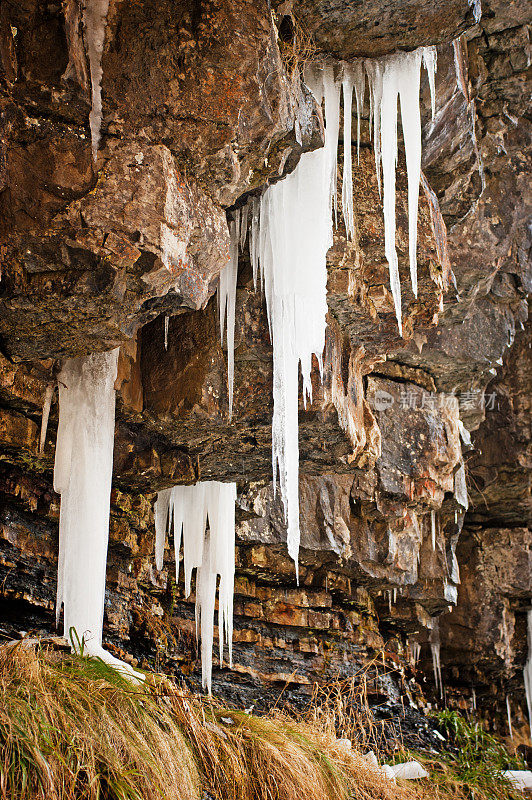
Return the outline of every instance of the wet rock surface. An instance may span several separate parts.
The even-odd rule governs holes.
[[[104,55],[102,144],[95,165],[90,154],[88,69],[78,3],[70,0],[62,7],[31,1],[0,6],[0,254],[0,629],[4,635],[53,631],[59,501],[51,486],[58,403],[55,394],[44,449],[38,451],[43,400],[64,356],[121,346],[104,638],[115,652],[198,683],[193,597],[185,598],[169,548],[160,574],[153,563],[153,498],[158,488],[202,479],[238,481],[234,670],[215,668],[214,689],[242,705],[274,702],[281,691],[297,706],[307,701],[312,683],[368,675],[371,704],[381,706],[398,690],[382,677],[392,671],[403,694],[418,698],[432,686],[429,639],[437,616],[446,688],[468,698],[477,685],[480,705],[511,691],[516,708],[524,704],[520,673],[526,656],[525,610],[530,604],[530,332],[527,297],[532,281],[530,226],[530,15],[524,2],[485,5],[483,19],[473,27],[472,9],[465,3],[367,5],[311,2],[276,3],[272,18],[267,3],[229,2],[133,4],[111,2]],[[288,15],[315,34],[314,50],[345,58],[438,42],[436,116],[431,120],[428,88],[423,81],[424,179],[418,226],[419,297],[414,299],[408,280],[406,177],[401,146],[397,180],[397,248],[402,279],[404,339],[398,336],[384,251],[382,209],[364,108],[359,164],[353,144],[355,238],[348,242],[340,219],[328,257],[328,328],[323,385],[315,363],[312,404],[299,410],[302,547],[299,587],[286,548],[282,509],[271,484],[272,354],[262,296],[254,291],[247,247],[241,254],[236,307],[234,416],[229,421],[225,348],[220,342],[214,293],[228,253],[227,210],[294,167],[302,152],[322,144],[321,112],[289,65],[275,27]],[[423,645],[418,666],[411,652],[414,641]]]

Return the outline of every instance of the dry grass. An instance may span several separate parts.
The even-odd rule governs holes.
[[[12,800],[68,800],[81,797],[90,800],[195,800],[205,791],[216,800],[427,800],[462,800],[471,796],[451,774],[447,782],[441,779],[442,765],[433,765],[434,780],[391,785],[358,751],[347,747],[336,737],[349,729],[356,741],[364,722],[350,710],[354,703],[343,704],[341,688],[327,693],[321,706],[316,702],[300,720],[277,711],[262,718],[227,708],[215,700],[197,697],[154,675],[143,687],[134,687],[101,662],[20,645],[0,648],[0,798]],[[489,795],[475,794],[476,800],[491,800]]]
[[[163,797],[178,800],[192,800],[199,796],[200,779],[193,757],[179,728],[169,715],[162,713],[144,690],[141,697],[114,671],[98,661],[42,652],[20,645],[0,648],[0,797],[12,800],[69,800],[73,798],[131,800],[159,800]]]
[[[279,36],[278,41],[279,50],[285,71],[288,77],[293,80],[299,80],[303,73],[306,64],[312,60],[316,53],[316,48],[313,40],[310,34],[306,32],[294,16],[290,14],[291,25],[290,34],[284,37]]]

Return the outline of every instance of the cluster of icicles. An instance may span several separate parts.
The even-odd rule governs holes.
[[[235,303],[239,243],[242,248],[250,225],[249,247],[255,285],[259,282],[266,299],[269,328],[273,349],[273,388],[272,459],[274,488],[278,475],[287,531],[287,548],[297,567],[300,540],[298,490],[299,455],[298,446],[298,403],[299,365],[301,369],[304,403],[312,399],[311,368],[314,354],[322,374],[326,324],[326,256],[333,239],[333,219],[337,214],[337,159],[340,119],[340,95],[343,94],[344,144],[342,208],[348,238],[354,237],[353,176],[351,138],[353,90],[355,94],[357,117],[357,154],[360,146],[360,125],[367,77],[369,86],[370,128],[372,133],[379,191],[382,187],[385,228],[385,250],[398,325],[401,332],[401,291],[395,242],[395,173],[398,153],[397,136],[397,105],[399,99],[408,178],[409,238],[410,272],[413,292],[417,296],[417,218],[421,164],[420,71],[423,62],[427,68],[434,115],[435,48],[427,47],[412,52],[390,55],[378,60],[365,60],[343,65],[341,77],[336,78],[333,66],[310,69],[304,78],[319,104],[323,102],[325,115],[325,144],[323,148],[303,155],[294,171],[236,213],[230,223],[231,247],[230,259],[220,276],[219,303],[221,336],[227,316],[228,386],[230,415],[233,403]]]
[[[269,327],[273,346],[274,398],[272,449],[274,484],[278,473],[286,522],[288,549],[297,566],[299,543],[298,463],[298,383],[301,364],[304,401],[312,398],[311,370],[313,355],[322,369],[326,322],[326,255],[333,237],[333,209],[336,217],[336,182],[341,90],[344,104],[344,162],[342,205],[348,236],[353,237],[354,229],[351,147],[351,114],[353,89],[356,97],[358,146],[366,75],[370,90],[370,116],[379,188],[382,184],[385,225],[385,247],[398,323],[401,330],[401,300],[395,241],[395,170],[397,158],[397,103],[400,99],[408,178],[411,286],[416,294],[416,240],[421,151],[419,92],[421,63],[427,66],[433,96],[435,61],[435,49],[425,47],[414,52],[346,65],[338,81],[331,66],[312,71],[306,79],[318,102],[325,105],[325,147],[303,155],[295,172],[273,186],[229,223],[232,243],[229,263],[221,274],[219,295],[221,332],[227,328],[230,412],[233,401],[235,306],[239,247],[244,245],[250,216],[250,248],[255,284],[259,282],[266,298]],[[64,605],[65,630],[74,647],[82,640],[86,652],[97,655],[134,675],[134,671],[101,649],[111,484],[117,351],[66,361],[60,376],[60,416],[54,476],[55,488],[61,495],[59,572],[57,609]],[[165,533],[173,524],[176,565],[183,540],[185,591],[189,595],[192,570],[196,569],[196,621],[201,640],[203,684],[210,690],[216,584],[219,575],[219,643],[221,659],[225,636],[231,657],[236,485],[209,482],[190,487],[175,487],[159,493],[156,503],[157,565],[161,568]],[[93,82],[93,148],[97,148],[101,110],[99,92],[106,3],[87,3],[85,25],[94,25],[90,59]]]
[[[65,635],[75,650],[103,660],[133,679],[141,679],[141,675],[103,649],[102,641],[115,416],[115,389],[118,354],[117,350],[66,360],[58,377],[60,410],[54,470],[54,488],[61,495],[58,578],[56,613],[58,618],[63,605]],[[231,664],[233,611],[236,483],[203,482],[192,486],[179,486],[159,492],[155,506],[156,548],[156,566],[162,570],[166,529],[173,526],[177,577],[182,533],[186,596],[190,594],[192,569],[196,569],[196,619],[198,636],[201,640],[202,684],[211,692],[213,629],[217,580],[219,575],[219,638],[221,663],[225,636]]]

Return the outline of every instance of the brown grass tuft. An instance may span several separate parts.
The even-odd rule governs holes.
[[[464,800],[472,794],[442,762],[430,763],[431,780],[394,785],[383,777],[358,750],[347,747],[337,736],[350,731],[353,742],[362,739],[363,718],[351,711],[353,701],[343,705],[340,688],[327,690],[320,707],[317,698],[308,713],[297,720],[278,710],[262,718],[227,708],[216,700],[198,697],[157,676],[148,676],[144,686],[133,686],[106,665],[96,660],[18,644],[0,647],[0,799],[9,800],[195,800],[204,791],[215,800],[430,800]],[[499,800],[500,796],[475,792],[475,800]]]

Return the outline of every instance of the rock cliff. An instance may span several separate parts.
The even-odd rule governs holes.
[[[102,67],[103,125],[97,163],[91,159],[90,86],[80,0],[0,2],[0,453],[0,627],[3,635],[53,630],[59,503],[51,484],[58,410],[55,394],[44,448],[38,446],[46,388],[54,387],[61,358],[120,347],[115,455],[104,637],[116,652],[198,681],[193,604],[183,596],[169,548],[161,573],[154,566],[153,498],[157,489],[205,478],[238,483],[234,670],[215,669],[214,689],[247,704],[275,698],[287,681],[290,699],[303,701],[312,683],[369,671],[373,699],[391,691],[386,676],[391,668],[411,693],[433,692],[429,642],[439,636],[444,683],[457,702],[468,703],[474,686],[488,708],[494,693],[502,713],[507,692],[522,721],[525,705],[521,674],[526,655],[526,609],[532,604],[530,403],[532,368],[527,296],[532,287],[530,6],[525,0],[483,2],[482,10],[464,1],[363,3],[242,1],[110,0]],[[230,247],[225,214],[294,169],[302,153],[323,146],[322,111],[301,79],[302,62],[376,56],[437,43],[436,115],[431,119],[428,85],[422,82],[423,176],[418,229],[419,297],[408,289],[408,226],[404,154],[399,150],[396,244],[403,283],[403,338],[397,332],[384,249],[382,210],[364,106],[359,164],[354,141],[341,144],[353,148],[355,235],[351,242],[340,219],[328,257],[328,320],[324,383],[315,364],[313,403],[299,412],[302,552],[299,587],[286,552],[284,519],[271,482],[272,358],[263,298],[254,289],[247,248],[240,257],[236,309],[234,414],[228,418],[226,359],[218,331],[215,290]],[[414,641],[423,647],[416,666]]]

